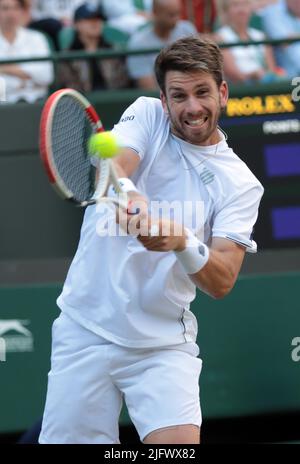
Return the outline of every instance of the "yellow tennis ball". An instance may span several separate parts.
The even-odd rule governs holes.
[[[111,158],[117,155],[119,148],[115,135],[109,131],[105,131],[107,132],[102,132],[92,135],[89,140],[89,145],[88,147],[90,155],[95,156],[102,158]]]

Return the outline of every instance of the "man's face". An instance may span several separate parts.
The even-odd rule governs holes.
[[[91,18],[87,19],[83,19],[76,22],[75,23],[75,27],[76,29],[82,37],[85,37],[89,39],[94,39],[99,38],[102,32],[103,26],[103,22],[101,19],[97,18]]]
[[[296,16],[300,18],[300,1],[298,0],[287,0],[287,5],[290,11]]]
[[[165,78],[166,96],[161,91],[161,98],[164,110],[170,119],[172,133],[182,139],[192,144],[199,145],[211,145],[216,144],[219,140],[217,125],[221,111],[226,105],[228,98],[228,90],[226,82],[223,81],[219,89],[213,77],[208,73],[200,71],[185,73],[178,71],[168,71]]]
[[[155,21],[159,26],[161,28],[165,30],[170,31],[174,29],[177,23],[180,19],[181,9],[181,5],[179,0],[170,0],[166,1],[160,0],[154,8]]]
[[[249,0],[230,0],[228,4],[228,7],[226,12],[227,18],[230,24],[232,23],[235,24],[242,24],[246,26],[248,25],[251,16],[253,11],[252,12],[251,1]]]
[[[10,29],[15,29],[21,25],[22,17],[22,13],[23,11],[20,4],[17,0],[0,0],[0,27],[7,30]]]

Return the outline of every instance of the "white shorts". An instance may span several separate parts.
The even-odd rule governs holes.
[[[199,378],[203,361],[198,357],[199,351],[197,344],[191,343],[164,348],[139,349],[125,348],[114,344],[85,329],[62,312],[54,322],[52,332],[53,339],[52,346],[51,369],[49,373],[47,397],[39,443],[44,444],[119,444],[119,429],[118,422],[124,396],[130,417],[136,428],[142,442],[150,432],[165,427],[176,425],[193,424],[200,427],[202,422],[199,395]]]

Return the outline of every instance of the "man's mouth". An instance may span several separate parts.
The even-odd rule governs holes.
[[[208,120],[208,116],[200,118],[191,120],[192,119],[186,120],[184,121],[186,125],[191,126],[189,127],[199,128],[203,126],[207,121]]]

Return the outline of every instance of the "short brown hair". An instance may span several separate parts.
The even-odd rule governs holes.
[[[197,71],[202,71],[211,75],[219,88],[224,79],[223,70],[223,59],[220,49],[216,43],[209,39],[196,36],[189,36],[176,41],[161,50],[155,61],[155,74],[159,87],[165,95],[165,76],[168,71],[179,71],[187,73]]]

